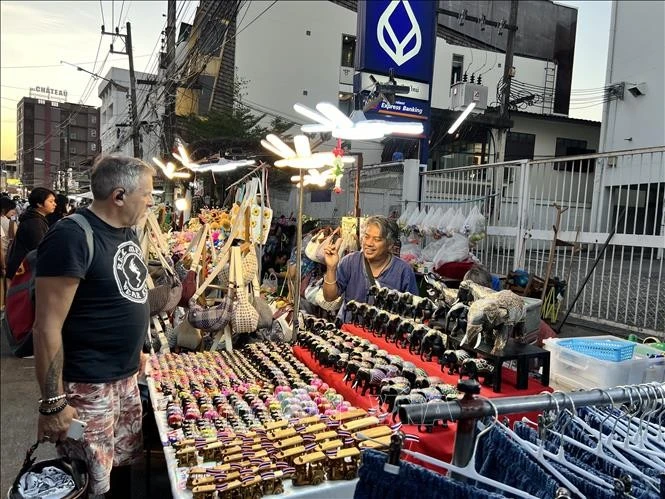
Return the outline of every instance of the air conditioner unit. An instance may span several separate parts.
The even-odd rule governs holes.
[[[455,111],[465,110],[473,101],[476,105],[473,111],[482,111],[487,108],[488,94],[488,87],[470,82],[457,82],[451,86],[450,94],[451,96],[451,101],[450,108]]]

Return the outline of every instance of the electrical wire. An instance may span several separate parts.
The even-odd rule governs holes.
[[[102,0],[99,0],[100,7],[102,20],[102,25],[106,26],[105,20],[103,7]]]
[[[47,68],[64,67],[62,63],[61,64],[41,65],[12,66],[0,66],[0,69],[30,69]],[[75,62],[71,64],[80,66],[94,63],[99,61],[87,61],[85,62]],[[144,54],[142,55],[135,55],[134,59],[149,57],[152,54]],[[123,61],[124,59],[117,58],[119,59],[112,59],[108,61],[110,63]]]
[[[118,24],[119,26],[122,25],[121,19],[122,21],[122,15],[124,8],[125,0],[123,0],[121,5],[120,12],[118,18]]]

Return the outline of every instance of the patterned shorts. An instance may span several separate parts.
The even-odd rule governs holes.
[[[64,387],[70,405],[78,411],[78,418],[87,424],[81,441],[67,440],[57,447],[60,454],[83,459],[88,465],[90,478],[89,493],[95,495],[106,493],[110,488],[110,475],[112,467],[129,465],[140,459],[143,447],[142,438],[142,408],[136,375],[114,382],[97,384],[70,382],[65,382]]]

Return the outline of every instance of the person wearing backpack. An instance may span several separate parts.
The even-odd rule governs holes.
[[[13,242],[9,250],[6,271],[6,277],[11,280],[14,276],[26,255],[31,251],[36,248],[50,227],[45,216],[52,214],[56,207],[55,193],[49,189],[42,187],[36,187],[29,193],[29,207],[20,215],[18,228]]]
[[[39,404],[38,439],[56,443],[60,454],[85,460],[90,477],[89,494],[101,497],[111,489],[113,497],[131,497],[130,465],[142,455],[142,408],[137,378],[145,336],[149,326],[149,310],[146,281],[148,272],[137,236],[132,227],[138,225],[153,203],[152,194],[154,169],[139,159],[112,155],[99,157],[92,169],[91,188],[94,199],[91,205],[76,212],[86,218],[92,230],[94,255],[88,267],[89,248],[84,230],[66,217],[53,226],[38,247],[35,284],[35,319],[33,333],[36,373],[42,396]],[[79,442],[65,437],[74,417],[87,424]]]

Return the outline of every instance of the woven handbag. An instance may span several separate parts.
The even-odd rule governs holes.
[[[251,246],[247,254],[242,257],[242,270],[244,281],[248,283],[252,281],[254,276],[258,274],[258,261],[254,247],[255,246]],[[229,284],[230,264],[223,267],[219,274],[219,282],[221,287],[227,288]]]
[[[239,247],[233,247],[231,251],[231,283],[233,283],[235,297],[231,323],[232,328],[234,333],[239,334],[249,333],[257,330],[258,324],[259,314],[249,301],[247,287],[244,281],[242,269],[242,259]]]
[[[216,332],[223,329],[230,322],[233,309],[233,301],[227,293],[219,304],[207,308],[199,305],[195,299],[191,299],[189,303],[189,309],[187,319],[193,327],[203,330],[203,331]]]
[[[35,463],[36,458],[31,457],[39,445],[38,441],[28,450],[22,467],[7,494],[7,499],[22,499],[26,497],[59,497],[63,499],[75,499],[87,497],[89,478],[87,466],[85,462],[79,459],[64,457],[42,461]]]

